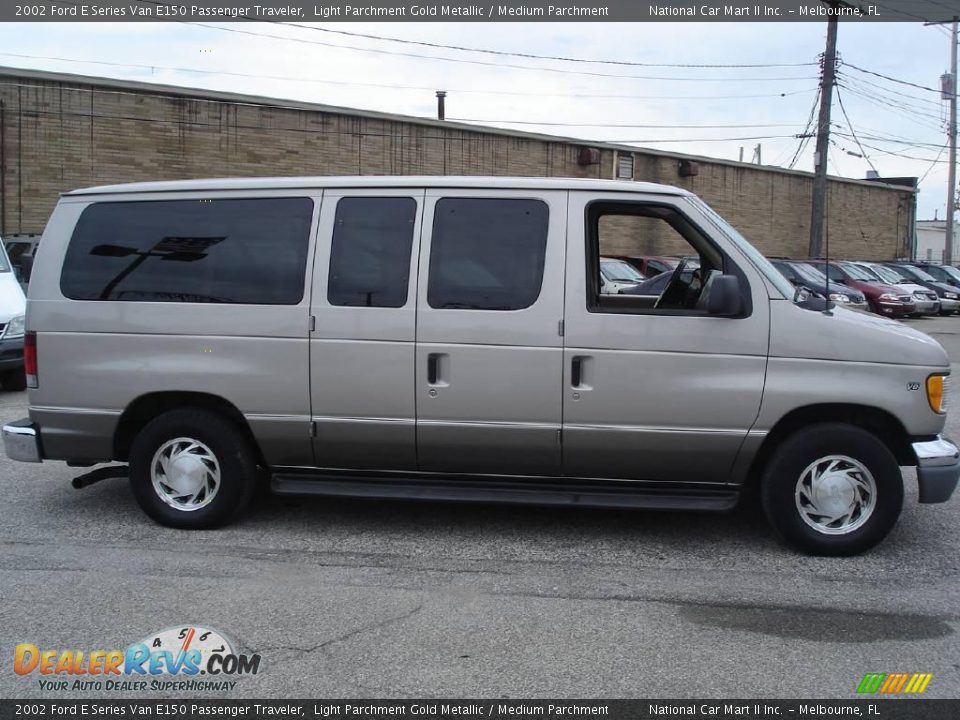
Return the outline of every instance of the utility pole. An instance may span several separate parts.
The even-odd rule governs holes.
[[[820,90],[820,102],[816,143],[813,191],[811,212],[810,235],[808,253],[813,259],[822,255],[824,231],[826,222],[827,176],[827,161],[833,89],[836,77],[836,53],[838,22],[836,14],[828,18],[826,47],[823,57]],[[835,7],[839,4],[830,2],[831,7]]]
[[[949,265],[953,262],[954,217],[956,205],[957,100],[957,54],[958,32],[958,17],[954,16],[951,20],[947,21],[924,23],[928,26],[933,25],[951,24],[951,55],[949,80],[941,85],[942,94],[948,98],[950,107],[948,133],[949,155],[947,198],[943,263]]]

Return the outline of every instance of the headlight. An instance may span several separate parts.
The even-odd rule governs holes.
[[[879,296],[879,300],[886,301],[897,301],[898,299],[897,295],[890,293],[884,293]]]
[[[949,299],[957,299],[958,295],[955,293],[949,292],[945,292],[943,296]]]
[[[846,303],[850,302],[850,298],[846,295],[841,293],[830,293],[829,299],[836,302]]]
[[[25,323],[25,317],[22,315],[13,318],[8,322],[4,331],[3,336],[5,339],[21,337],[24,335]]]
[[[942,414],[946,413],[947,391],[948,388],[946,375],[936,374],[928,376],[926,383],[926,387],[928,402],[931,408],[935,413]]]

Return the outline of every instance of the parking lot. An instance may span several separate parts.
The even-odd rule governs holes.
[[[861,557],[841,559],[803,557],[781,545],[751,502],[729,515],[711,515],[262,497],[240,522],[217,532],[180,532],[155,526],[139,511],[124,480],[108,480],[78,492],[68,482],[81,472],[59,463],[17,464],[1,458],[0,477],[3,498],[0,563],[0,697],[67,697],[81,694],[41,692],[35,675],[23,679],[12,672],[13,645],[26,641],[47,649],[117,649],[171,625],[198,624],[218,629],[246,650],[263,656],[259,675],[240,679],[230,697],[526,697],[851,697],[864,672],[933,672],[927,697],[960,697],[960,611],[956,608],[960,590],[960,497],[945,505],[918,506],[913,472],[907,471],[907,498],[899,525],[880,547]],[[960,372],[960,317],[910,321],[942,342]],[[25,415],[26,393],[2,393],[0,419],[5,422]],[[960,437],[960,413],[953,410],[946,433]]]

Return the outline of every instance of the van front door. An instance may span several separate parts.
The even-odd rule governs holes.
[[[415,401],[413,384],[415,349],[415,285],[423,191],[387,189],[325,191],[320,214],[311,311],[313,318],[310,346],[312,420],[315,424],[314,451],[316,465],[323,468],[416,470]]]
[[[769,316],[767,292],[760,276],[730,242],[700,230],[710,225],[694,203],[675,195],[595,195],[571,192],[568,215],[568,249],[563,407],[563,468],[567,476],[665,481],[726,482],[740,447],[757,417],[763,388],[768,347]],[[599,260],[605,255],[672,256],[685,259],[665,287],[649,280],[624,295],[607,296],[599,293]],[[737,317],[713,317],[705,310],[711,281],[719,274],[738,274],[744,296],[743,312]]]
[[[557,475],[560,471],[562,340],[560,335],[563,303],[565,192],[519,190],[487,191],[437,189],[427,191],[418,293],[416,371],[417,437],[419,466],[422,471],[514,475]]]

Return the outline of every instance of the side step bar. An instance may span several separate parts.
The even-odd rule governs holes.
[[[545,480],[519,480],[496,478],[448,478],[405,477],[395,478],[315,474],[278,474],[273,475],[272,488],[275,493],[283,495],[311,495],[440,501],[594,507],[601,508],[635,508],[676,511],[723,511],[732,509],[738,501],[739,492],[727,488],[705,489],[701,484],[688,490],[677,489],[675,485],[661,490],[646,484],[642,487],[626,482],[607,482],[587,483],[583,481]]]

